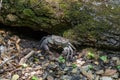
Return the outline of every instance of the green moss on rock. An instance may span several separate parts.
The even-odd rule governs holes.
[[[32,7],[37,6],[41,3],[40,2],[39,0],[30,0],[30,4]]]
[[[29,17],[34,17],[35,16],[34,12],[30,9],[24,9],[23,12],[23,14]]]

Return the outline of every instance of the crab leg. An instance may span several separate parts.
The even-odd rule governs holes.
[[[69,48],[68,47],[64,47],[64,49],[62,53],[65,55],[67,55],[67,59],[68,59],[70,52],[69,53]]]
[[[69,47],[70,55],[68,55],[72,58],[74,53],[72,48],[70,47],[72,46],[67,46]]]
[[[69,59],[70,51],[69,47],[67,47],[68,51],[67,52],[67,59]]]
[[[77,49],[70,43],[67,44],[70,46],[75,50]]]

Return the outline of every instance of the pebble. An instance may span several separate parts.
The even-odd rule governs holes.
[[[0,46],[0,51],[1,55],[3,53],[5,53],[6,49],[6,47],[4,46]]]
[[[71,63],[70,62],[66,62],[66,66],[71,66]]]
[[[56,60],[56,57],[52,56],[49,56],[49,60],[53,61]]]
[[[79,80],[89,80],[84,76],[81,77],[83,78]]]
[[[54,80],[54,78],[53,77],[49,75],[48,77],[47,75],[47,80]]]
[[[117,63],[115,64],[120,65],[120,59],[115,62]]]
[[[97,65],[99,65],[99,62],[97,61],[93,62]]]
[[[71,80],[72,78],[73,77],[66,75],[62,75],[64,76],[61,76],[60,80]]]
[[[117,73],[111,76],[113,78],[119,78],[119,73]]]
[[[114,80],[110,77],[107,77],[105,76],[100,79],[101,80]]]
[[[69,67],[67,67],[63,70],[66,71],[70,70],[69,69]]]
[[[48,66],[49,68],[53,69],[57,68],[57,65],[55,63],[51,62]]]
[[[42,56],[39,58],[42,60],[46,59]]]
[[[78,69],[76,68],[72,70],[73,75],[74,74],[78,72]]]
[[[120,59],[117,57],[112,57],[112,60],[115,61],[116,61],[116,65],[120,65]]]
[[[119,60],[119,58],[117,57],[112,57],[112,60],[117,61],[115,60]]]
[[[54,70],[49,70],[50,73],[54,72],[52,71]]]
[[[56,74],[62,75],[66,72],[64,71],[58,71],[58,73]]]
[[[67,64],[60,64],[59,67],[60,65],[61,69],[65,69],[66,65]]]
[[[76,76],[72,76],[71,80],[80,80],[80,76],[78,75],[74,75]]]
[[[2,69],[0,69],[0,74],[3,74],[4,72],[4,70]]]
[[[71,72],[73,69],[73,67],[68,67],[68,72]]]
[[[42,63],[42,67],[44,68],[48,66],[50,63],[46,61]]]

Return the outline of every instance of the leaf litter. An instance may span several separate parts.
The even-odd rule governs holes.
[[[108,76],[114,80],[120,79],[120,69],[117,67],[120,66],[120,55],[119,51],[118,54],[113,54],[107,55],[107,53],[103,51],[101,51],[91,48],[81,49],[83,50],[78,51],[79,54],[75,56],[76,58],[77,59],[72,62],[70,62],[61,57],[61,55],[58,56],[60,57],[57,57],[53,55],[47,54],[41,54],[41,50],[39,50],[39,41],[37,41],[26,39],[20,38],[18,37],[20,36],[11,34],[11,32],[2,30],[0,30],[0,80],[46,80],[52,80],[56,79],[57,80],[61,80],[64,78],[68,80],[79,80],[82,78],[90,80],[98,80],[105,76]],[[56,52],[56,51],[52,53],[55,54]],[[111,75],[115,75],[114,77]],[[92,68],[89,67],[91,66]],[[92,53],[91,51],[92,49]],[[106,58],[107,56],[107,60]]]

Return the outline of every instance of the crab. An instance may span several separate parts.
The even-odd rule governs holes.
[[[40,48],[44,53],[46,51],[51,54],[53,53],[50,51],[50,47],[56,47],[54,48],[61,47],[62,49],[62,54],[65,55],[67,59],[72,59],[74,54],[75,54],[76,48],[71,44],[69,40],[60,36],[53,35],[50,35],[43,37],[40,42]]]

